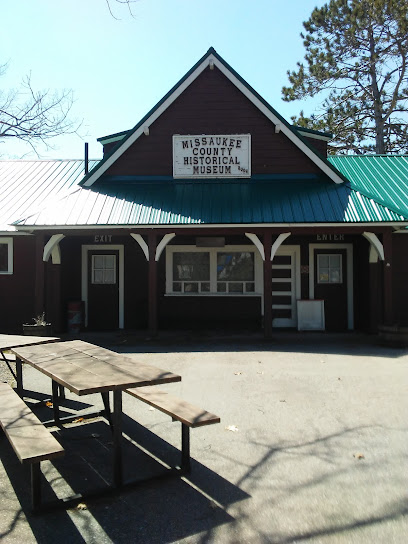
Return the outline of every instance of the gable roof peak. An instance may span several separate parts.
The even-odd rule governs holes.
[[[238,90],[258,108],[274,125],[279,125],[281,131],[304,153],[335,183],[343,183],[345,180],[335,167],[328,162],[325,157],[320,156],[298,132],[265,100],[214,50],[211,46],[206,53],[156,105],[133,129],[129,130],[111,151],[84,178],[81,185],[88,187],[94,184],[107,170],[149,127],[197,78],[206,68],[216,66],[225,77],[238,88]],[[106,137],[99,140],[108,139]]]

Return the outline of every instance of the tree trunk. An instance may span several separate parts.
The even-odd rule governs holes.
[[[376,154],[385,154],[384,125],[382,114],[382,107],[381,96],[378,87],[376,68],[376,62],[375,43],[372,29],[369,30],[370,54],[370,65],[371,85],[373,97],[374,114],[376,138]]]

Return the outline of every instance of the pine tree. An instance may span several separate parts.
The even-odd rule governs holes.
[[[305,63],[298,63],[297,71],[287,71],[291,87],[283,87],[282,92],[284,101],[297,100],[323,93],[325,97],[319,113],[306,117],[302,110],[299,117],[291,117],[294,123],[303,127],[332,132],[334,136],[331,152],[350,153],[408,153],[408,12],[406,2],[401,0],[332,0],[320,8],[315,8],[308,21],[303,23],[306,33],[301,35],[306,50]]]

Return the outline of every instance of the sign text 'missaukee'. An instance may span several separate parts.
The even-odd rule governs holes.
[[[173,135],[173,177],[178,178],[225,178],[250,177],[251,173],[250,156],[250,147],[251,141],[249,133],[238,135]]]

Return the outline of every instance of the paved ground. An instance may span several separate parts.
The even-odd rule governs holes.
[[[283,334],[270,343],[256,337],[215,339],[209,334],[198,339],[192,335],[165,336],[159,341],[127,336],[91,337],[93,341],[131,355],[136,360],[147,362],[182,374],[182,382],[164,387],[221,416],[221,424],[192,430],[193,472],[188,478],[150,482],[118,497],[89,502],[83,507],[36,516],[30,515],[29,473],[21,467],[4,436],[0,436],[0,537],[4,543],[159,543],[181,542],[194,544],[217,543],[285,544],[299,542],[330,544],[405,543],[408,532],[407,513],[408,447],[408,351],[377,346],[372,337],[354,335],[334,336],[313,333],[308,335]],[[104,420],[92,420],[86,424],[76,423],[58,434],[68,450],[65,460],[43,465],[54,494],[62,497],[109,477],[110,432]],[[125,395],[124,404],[126,434],[167,461],[176,461],[180,437],[179,423]],[[159,466],[131,443],[126,451],[128,476],[155,472]],[[31,368],[25,368],[25,388],[41,393],[32,395],[31,406],[45,399],[50,383]],[[66,409],[89,407],[98,397],[77,397],[69,394]],[[48,408],[37,404],[35,409],[45,418]]]

